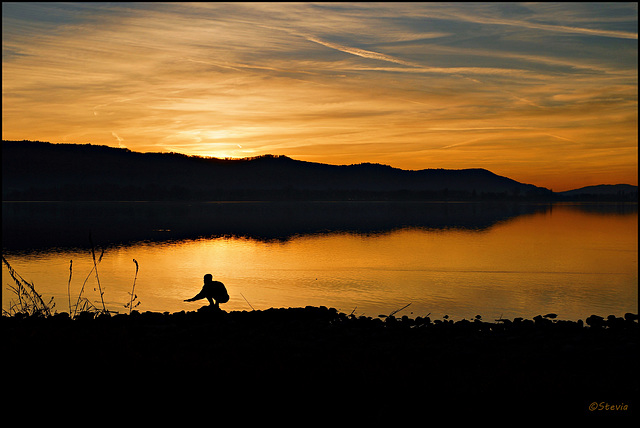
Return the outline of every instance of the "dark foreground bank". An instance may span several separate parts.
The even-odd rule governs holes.
[[[241,418],[302,416],[317,418],[339,415],[352,420],[405,421],[437,414],[464,415],[480,420],[489,417],[516,417],[523,422],[532,417],[628,418],[637,416],[638,378],[638,315],[627,314],[624,318],[590,316],[585,323],[556,320],[544,317],[486,322],[479,320],[445,321],[426,318],[376,318],[348,316],[326,307],[313,307],[234,312],[214,311],[205,306],[196,312],[148,313],[70,319],[63,313],[44,319],[26,319],[2,317],[5,358],[4,385],[16,392],[6,405],[33,394],[46,401],[48,397],[65,397],[68,407],[83,408],[70,396],[96,407],[108,402],[111,409],[123,409],[148,403],[178,412],[230,413]]]

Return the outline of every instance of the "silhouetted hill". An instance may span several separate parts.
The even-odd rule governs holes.
[[[593,201],[605,201],[609,200],[618,201],[638,201],[638,186],[636,186],[625,184],[618,184],[616,185],[602,185],[590,186],[563,192],[559,192],[558,195],[572,200]]]
[[[57,144],[27,141],[2,141],[3,200],[457,200],[480,199],[544,199],[554,196],[550,190],[518,182],[483,169],[448,170],[444,169],[403,170],[379,164],[331,165],[294,160],[285,156],[267,155],[243,159],[221,159],[190,156],[174,153],[139,153],[126,149],[84,144]]]

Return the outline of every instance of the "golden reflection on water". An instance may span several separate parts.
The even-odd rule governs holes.
[[[164,312],[195,310],[207,302],[183,303],[199,291],[204,274],[209,273],[226,285],[232,298],[223,307],[227,311],[318,305],[334,307],[343,312],[371,316],[389,313],[411,303],[400,315],[440,317],[446,314],[458,319],[482,315],[484,319],[526,317],[555,311],[562,319],[583,319],[593,313],[604,315],[637,312],[637,215],[604,215],[580,211],[569,206],[556,206],[546,212],[516,217],[482,230],[444,229],[403,229],[376,235],[337,233],[300,236],[284,241],[259,241],[245,238],[225,237],[164,243],[144,243],[107,250],[98,268],[107,308],[125,313],[135,273],[134,257],[140,265],[135,291],[141,304],[137,309]],[[55,297],[57,311],[68,311],[69,260],[73,260],[73,274],[70,291],[73,304],[93,265],[90,253],[53,251],[39,256],[17,257],[8,260],[24,278],[33,282],[42,294]],[[85,287],[86,296],[98,302],[95,276],[90,276]],[[13,296],[3,289],[3,309]],[[3,280],[7,283],[6,270],[3,266]]]

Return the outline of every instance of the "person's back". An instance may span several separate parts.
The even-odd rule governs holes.
[[[216,304],[228,302],[229,298],[226,288],[222,282],[218,281],[212,281],[204,285],[208,286],[208,290],[207,294],[216,301]]]

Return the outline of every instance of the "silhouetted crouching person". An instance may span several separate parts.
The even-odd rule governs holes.
[[[186,302],[190,302],[206,298],[212,307],[219,309],[219,304],[229,302],[229,295],[223,283],[219,281],[213,281],[211,273],[204,276],[204,284],[202,290],[197,295],[192,298],[184,300]]]

